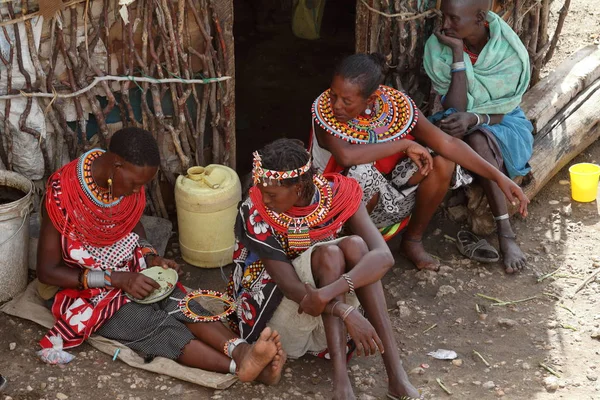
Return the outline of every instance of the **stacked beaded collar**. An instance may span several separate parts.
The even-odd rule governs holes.
[[[77,167],[77,175],[81,186],[87,197],[100,207],[110,207],[119,204],[122,198],[115,199],[111,198],[109,190],[100,188],[94,180],[92,174],[92,165],[93,161],[102,155],[106,151],[99,149],[92,149],[80,157]]]
[[[346,123],[339,122],[335,117],[332,109],[329,89],[322,93],[313,103],[312,112],[313,119],[323,129],[330,134],[354,144],[364,144],[385,142],[398,140],[404,138],[412,131],[418,120],[418,114],[416,106],[411,98],[399,90],[387,86],[381,85],[375,93],[377,97],[374,108],[368,116],[360,116]]]
[[[278,171],[262,168],[262,160],[260,155],[256,150],[253,154],[254,158],[253,165],[253,181],[255,186],[262,181],[262,185],[266,187],[275,181],[275,184],[281,185],[282,180],[296,178],[306,173],[311,167],[311,159],[303,166],[297,169],[286,171]]]

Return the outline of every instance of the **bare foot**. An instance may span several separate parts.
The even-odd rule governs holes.
[[[234,358],[238,367],[237,375],[239,380],[243,382],[247,382],[255,380],[259,375],[275,358],[277,351],[277,345],[271,338],[272,332],[270,328],[265,328],[261,333],[258,340],[251,345],[238,345],[234,351]]]
[[[280,340],[280,336],[277,331],[273,331],[269,339],[270,341],[274,342],[277,348],[277,352],[274,358],[260,374],[256,380],[267,385],[276,385],[280,381],[281,377],[281,373],[287,359],[287,355],[282,348]]]
[[[340,376],[338,379],[334,378],[333,383],[333,393],[332,400],[354,400],[356,399],[347,373],[345,369],[343,372],[346,376]]]
[[[408,259],[416,265],[419,270],[424,270],[438,271],[440,267],[439,261],[434,258],[425,250],[421,240],[417,240],[406,238],[402,238],[401,246],[401,250]]]
[[[511,230],[511,234],[506,234],[506,235],[499,233],[498,236],[499,242],[505,268],[505,272],[508,274],[512,274],[523,269],[526,264],[526,257],[516,242],[514,234]]]
[[[390,381],[388,388],[388,393],[393,396],[398,398],[402,398],[403,396],[407,396],[411,398],[418,399],[420,398],[420,394],[418,390],[411,384],[405,372],[401,376],[398,380]]]

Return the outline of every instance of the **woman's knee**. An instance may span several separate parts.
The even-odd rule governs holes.
[[[369,250],[367,245],[363,238],[357,235],[353,235],[345,238],[337,244],[342,251],[346,260],[352,262],[350,263],[356,264]]]
[[[433,168],[432,172],[439,174],[439,176],[449,180],[452,176],[454,172],[455,167],[455,163],[441,156],[435,156],[433,159]]]
[[[484,133],[480,132],[481,131],[477,131],[465,136],[464,140],[474,151],[479,152],[489,149],[489,143]]]
[[[345,269],[345,259],[343,251],[336,245],[321,245],[314,250],[311,256],[311,262],[313,275],[317,283],[324,280],[336,279],[344,273]]]

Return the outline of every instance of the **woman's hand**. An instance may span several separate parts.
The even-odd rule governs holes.
[[[306,294],[301,301],[299,305],[298,312],[300,314],[305,313],[314,317],[320,316],[324,311],[329,301],[321,297],[321,291],[310,286],[309,284],[305,283]]]
[[[439,126],[441,130],[450,135],[459,139],[463,138],[469,129],[471,127],[477,125],[477,118],[474,113],[466,112],[456,112],[441,120]]]
[[[519,186],[505,175],[500,172],[500,178],[496,182],[505,195],[512,204],[516,206],[515,196],[519,201],[519,211],[522,216],[525,217],[528,215],[527,207],[530,201]]]
[[[183,273],[182,267],[178,263],[173,260],[164,258],[157,255],[149,255],[146,257],[147,261],[148,267],[156,266],[160,266],[165,269],[170,269],[168,268],[175,269],[178,274],[180,278]]]
[[[353,310],[346,318],[344,322],[349,335],[352,337],[357,347],[357,356],[363,355],[367,356],[376,354],[378,349],[383,355],[384,351],[383,343],[370,322],[360,314],[357,310]]]
[[[419,172],[426,177],[433,167],[433,160],[429,151],[424,147],[414,141],[410,141],[404,153],[416,164],[419,169]]]
[[[160,288],[160,285],[152,279],[142,274],[135,272],[112,272],[112,283],[113,287],[120,289],[137,299],[142,299],[146,297],[156,289]]]
[[[443,31],[438,29],[434,33],[437,38],[439,42],[449,47],[454,51],[463,51],[464,43],[462,39],[451,37],[446,35]]]

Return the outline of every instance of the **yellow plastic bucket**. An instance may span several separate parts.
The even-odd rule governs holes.
[[[571,183],[572,199],[578,202],[591,202],[595,200],[597,195],[597,191],[600,174],[600,166],[589,163],[582,163],[574,165],[569,168]]]

